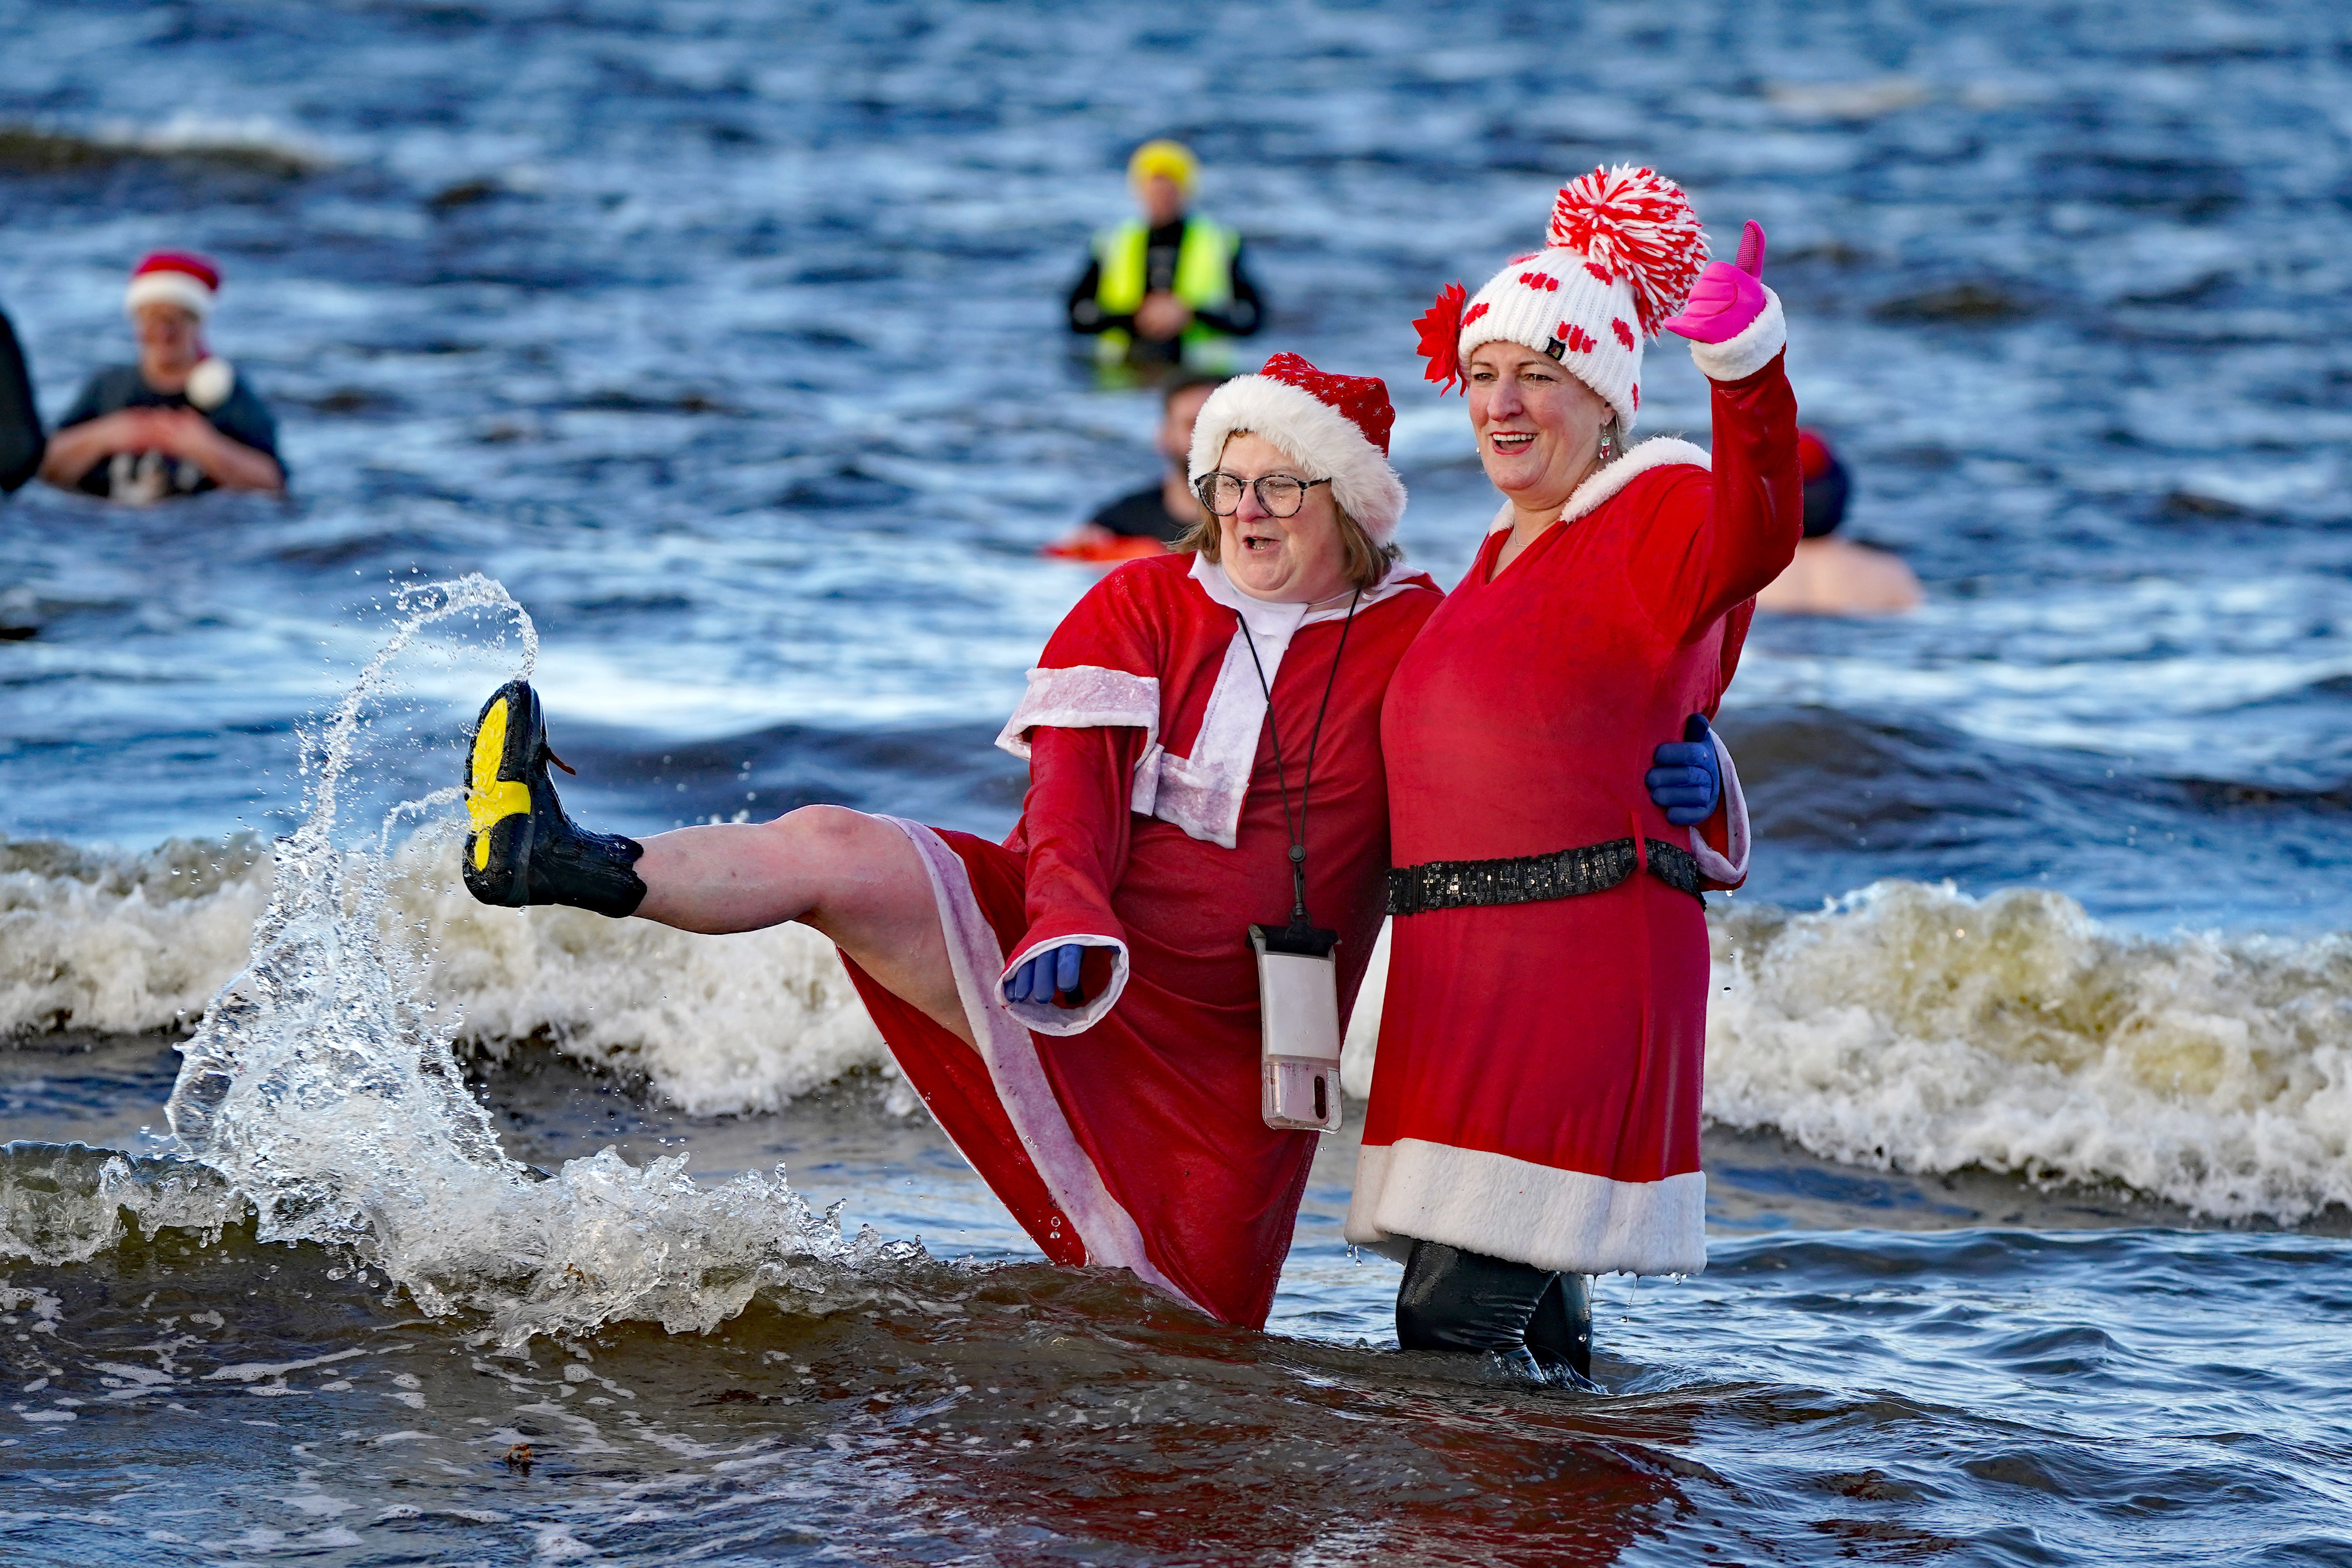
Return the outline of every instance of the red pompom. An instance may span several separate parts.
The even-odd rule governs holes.
[[[1413,322],[1419,335],[1418,353],[1427,361],[1423,378],[1439,385],[1441,395],[1458,381],[1466,395],[1467,384],[1460,366],[1459,342],[1467,295],[1465,287],[1457,281],[1441,290],[1430,309]]]
[[[1601,168],[1565,185],[1559,194],[1549,230],[1549,245],[1582,251],[1594,272],[1628,280],[1643,335],[1652,338],[1685,301],[1706,258],[1706,246],[1699,220],[1681,189],[1651,170],[1622,166]]]

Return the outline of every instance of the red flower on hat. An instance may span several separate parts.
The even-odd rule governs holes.
[[[1584,253],[1589,269],[1612,282],[1621,278],[1629,282],[1642,333],[1653,337],[1685,300],[1706,260],[1706,246],[1698,218],[1682,190],[1650,169],[1622,166],[1597,169],[1561,187],[1549,228],[1549,244]]]
[[[1468,296],[1462,283],[1454,282],[1440,291],[1431,308],[1413,322],[1419,335],[1418,353],[1429,362],[1424,370],[1424,379],[1438,384],[1442,395],[1459,381],[1466,396],[1466,377],[1463,374],[1459,355],[1459,338],[1465,322],[1463,310]]]

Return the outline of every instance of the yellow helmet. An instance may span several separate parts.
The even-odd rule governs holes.
[[[1188,147],[1173,140],[1157,139],[1139,145],[1132,154],[1128,168],[1128,176],[1131,185],[1139,186],[1152,177],[1164,176],[1173,181],[1187,197],[1192,196],[1196,184],[1199,169],[1198,160]]]

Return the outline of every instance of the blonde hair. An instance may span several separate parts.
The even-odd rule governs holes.
[[[1382,579],[1390,566],[1403,558],[1401,546],[1377,544],[1367,531],[1333,496],[1331,505],[1340,535],[1344,572],[1352,587],[1369,591]],[[1220,563],[1222,542],[1222,521],[1203,503],[1199,518],[1171,547],[1175,552],[1195,552],[1213,563]],[[1225,439],[1255,433],[1238,429],[1229,432]]]

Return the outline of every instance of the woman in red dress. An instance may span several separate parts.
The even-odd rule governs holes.
[[[1464,381],[1483,466],[1507,500],[1475,563],[1397,668],[1381,716],[1391,827],[1392,962],[1348,1237],[1406,1261],[1397,1318],[1405,1347],[1480,1350],[1547,1374],[1589,1370],[1589,1275],[1697,1272],[1705,1264],[1699,1131],[1708,949],[1701,891],[1744,879],[1747,827],[1734,776],[1718,816],[1706,773],[1723,754],[1705,727],[1732,675],[1755,595],[1789,563],[1801,530],[1801,488],[1780,305],[1760,283],[1762,234],[1749,224],[1738,266],[1707,265],[1697,220],[1679,189],[1645,169],[1598,170],[1560,191],[1544,250],[1508,264],[1472,300],[1454,285],[1420,323],[1432,381]],[[1712,385],[1713,454],[1672,437],[1626,443],[1639,408],[1642,343],[1663,329],[1685,336]],[[1655,739],[1682,731],[1690,743],[1660,749],[1668,795],[1687,767],[1699,805],[1670,812],[1633,785]]]
[[[1383,912],[1390,814],[1379,745],[1380,706],[1392,669],[1441,597],[1429,579],[1400,569],[1391,541],[1406,496],[1385,457],[1392,409],[1379,380],[1329,375],[1288,354],[1217,389],[1200,412],[1190,475],[1213,518],[1171,554],[1113,569],[1057,628],[999,743],[1030,761],[1024,814],[1004,843],[837,807],[808,806],[764,826],[703,825],[635,841],[582,831],[564,817],[547,773],[543,720],[530,687],[509,682],[484,706],[471,755],[465,879],[488,904],[565,903],[715,934],[802,921],[835,941],[893,1055],[950,1138],[1054,1261],[1118,1266],[1218,1319],[1256,1328],[1266,1319],[1313,1154],[1313,1133],[1269,1129],[1261,1117],[1260,1010],[1249,923],[1282,924],[1295,903],[1287,807],[1303,811],[1306,901],[1317,923],[1337,930],[1339,1016],[1350,1006]]]

